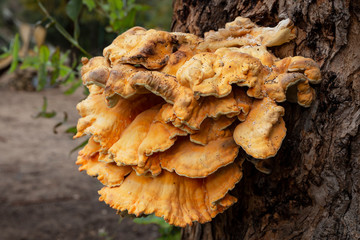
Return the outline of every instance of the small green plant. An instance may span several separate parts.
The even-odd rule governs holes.
[[[76,82],[77,70],[67,66],[66,62],[68,58],[69,52],[61,53],[58,48],[51,54],[49,49],[46,45],[42,45],[39,49],[35,46],[34,51],[35,55],[29,55],[21,59],[22,63],[19,69],[33,69],[37,71],[37,81],[35,82],[36,90],[40,91],[47,85],[51,86],[58,85],[62,83],[66,84]]]
[[[69,67],[67,63],[69,52],[61,53],[58,47],[51,55],[50,49],[45,45],[41,45],[38,49],[37,45],[32,49],[32,53],[25,56],[20,56],[19,52],[20,46],[19,34],[17,34],[8,48],[4,48],[3,52],[0,56],[0,60],[11,56],[12,59],[10,67],[8,71],[10,73],[14,72],[20,65],[20,70],[27,69],[32,69],[36,71],[36,80],[34,83],[38,91],[42,90],[47,85],[52,86],[61,84],[70,85],[70,88],[64,94],[70,94],[74,92],[77,87],[81,86],[81,81],[77,77],[78,69],[74,67]]]
[[[56,112],[54,111],[49,112],[47,109],[48,105],[47,98],[45,97],[43,97],[43,104],[40,112],[38,112],[38,114],[34,117],[37,118],[41,118],[39,117],[48,118],[52,118],[56,116]]]
[[[180,228],[170,225],[163,220],[165,219],[156,216],[154,215],[147,215],[149,216],[139,218],[135,218],[133,221],[138,224],[155,224],[159,226],[159,233],[162,235],[156,240],[179,240],[181,236],[181,233]]]
[[[9,48],[3,47],[2,50],[3,53],[0,55],[0,59],[4,59],[8,57],[12,57],[11,65],[10,66],[9,71],[10,73],[14,72],[17,68],[18,64],[19,53],[20,47],[20,43],[19,34],[17,33],[14,38],[11,42]]]

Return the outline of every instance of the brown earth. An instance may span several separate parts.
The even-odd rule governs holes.
[[[63,95],[61,89],[50,89],[40,92],[29,92],[9,90],[8,88],[0,88],[0,193],[0,225],[1,239],[5,240],[28,239],[121,239],[155,239],[159,236],[156,225],[140,225],[133,223],[131,219],[125,218],[119,223],[120,218],[115,211],[99,201],[97,192],[102,186],[97,180],[79,172],[75,163],[76,153],[69,155],[70,150],[84,140],[72,140],[71,135],[64,132],[67,128],[76,124],[78,116],[75,106],[83,97],[80,91],[74,95],[68,96]],[[41,108],[44,95],[48,98],[48,110],[57,110],[57,115],[52,119],[34,118]],[[68,115],[67,123],[58,128],[58,134],[53,133],[52,129],[54,125],[62,120],[64,110]]]

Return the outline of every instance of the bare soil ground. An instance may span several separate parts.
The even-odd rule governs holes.
[[[69,134],[64,133],[65,129],[76,124],[78,116],[75,106],[83,97],[80,92],[70,96],[63,95],[61,89],[49,89],[42,92],[34,92],[14,91],[7,88],[0,88],[0,95],[0,233],[0,239],[6,240],[27,239],[117,239],[154,239],[158,237],[157,226],[151,225],[138,225],[126,218],[119,224],[120,217],[109,207],[104,202],[99,202],[97,192],[102,186],[97,180],[79,172],[75,163],[76,153],[69,156],[69,151],[83,140],[72,140]],[[35,119],[33,118],[41,108],[43,95],[47,97],[49,105],[48,109],[57,111],[56,117],[49,119],[41,118]],[[69,118],[67,123],[58,129],[58,135],[52,132],[53,126],[62,120],[64,110],[68,113]]]

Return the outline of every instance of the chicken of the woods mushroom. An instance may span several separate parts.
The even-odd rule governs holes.
[[[182,227],[190,225],[195,221],[202,223],[210,221],[238,200],[229,193],[242,178],[242,164],[245,159],[250,159],[258,170],[269,174],[269,169],[263,167],[263,162],[276,155],[286,134],[285,122],[282,118],[285,113],[284,108],[277,103],[288,100],[309,108],[316,95],[311,85],[320,83],[321,78],[319,66],[311,59],[298,56],[279,59],[268,51],[267,47],[277,46],[295,39],[296,31],[290,19],[282,20],[276,27],[260,27],[246,18],[238,17],[223,28],[205,33],[205,37],[201,38],[191,34],[150,30],[135,26],[117,37],[112,44],[104,49],[103,55],[91,59],[83,58],[81,76],[91,94],[76,106],[81,116],[77,125],[77,136],[90,135],[88,143],[79,153],[76,164],[80,165],[79,170],[99,179],[104,186],[99,192],[100,199],[119,212],[138,216],[152,214],[164,218],[168,223]]]

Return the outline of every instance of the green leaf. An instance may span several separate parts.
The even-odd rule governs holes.
[[[111,10],[122,10],[123,8],[123,1],[121,0],[108,0],[110,7]]]
[[[141,224],[151,224],[153,223],[158,225],[162,228],[171,228],[172,226],[165,222],[163,218],[158,217],[154,215],[147,215],[149,216],[139,218],[135,218],[133,221],[136,223]]]
[[[77,129],[76,126],[71,126],[73,127],[70,127],[64,131],[67,133],[71,133],[75,135],[77,133]]]
[[[87,6],[87,7],[90,12],[95,8],[96,4],[94,0],[82,0],[82,3]]]
[[[80,13],[82,5],[82,0],[70,0],[67,4],[66,8],[66,12],[69,17],[75,22],[77,19]]]
[[[73,71],[72,68],[69,67],[65,65],[60,65],[60,77],[65,77],[67,79],[71,72]],[[64,79],[63,81],[65,81]]]
[[[57,123],[53,128],[54,135],[55,134],[59,133],[57,132],[57,128],[61,126],[62,125],[67,122],[68,116],[66,112],[62,112],[64,113],[64,116],[63,121]]]
[[[55,52],[52,55],[51,60],[51,64],[53,68],[53,71],[51,77],[51,85],[55,84],[57,79],[60,75],[60,50],[58,47]]]
[[[56,116],[56,112],[55,111],[49,112],[47,112],[47,105],[48,107],[47,98],[45,97],[43,97],[43,101],[42,110],[34,117],[37,118],[42,117],[47,118],[51,118],[55,116]]]
[[[19,58],[19,57],[18,53],[19,55],[20,45],[19,35],[18,32],[15,36],[11,49],[12,55],[12,62],[9,71],[11,73],[15,71],[17,67]]]
[[[52,118],[56,116],[56,112],[54,111],[51,112],[41,113],[36,117],[51,118]]]
[[[135,4],[131,7],[137,11],[145,11],[150,10],[150,6],[142,4]]]
[[[83,95],[88,96],[90,93],[88,88],[83,85]]]
[[[74,152],[83,147],[87,144],[89,139],[87,139],[81,143],[70,151],[69,155],[70,155]]]
[[[42,45],[39,50],[39,59],[41,63],[46,63],[49,59],[50,55],[50,51],[48,47],[44,45]]]
[[[67,85],[69,83],[73,82],[75,78],[74,72],[72,70],[71,68],[71,70],[67,72],[67,74],[63,76],[64,75],[60,75],[62,76],[61,81],[63,85]]]
[[[5,58],[12,55],[11,54],[10,52],[5,52],[0,55],[0,59]]]
[[[82,80],[80,79],[76,80],[78,81],[73,82],[73,83],[70,88],[65,91],[64,94],[67,95],[73,94],[81,85],[82,87]],[[73,76],[74,78],[76,77],[74,76]]]
[[[24,69],[31,68],[38,69],[39,67],[40,61],[39,63],[38,56],[26,56],[23,61],[20,67],[20,69]]]
[[[126,29],[134,25],[136,13],[136,11],[137,10],[133,9],[129,11],[124,19],[121,21],[122,25],[123,28]]]
[[[46,86],[47,80],[47,68],[46,64],[50,56],[50,52],[47,46],[43,45],[42,45],[39,50],[39,62],[40,62],[38,70],[38,76],[37,74],[38,80],[38,84],[36,88],[38,92],[39,91],[42,90]]]

